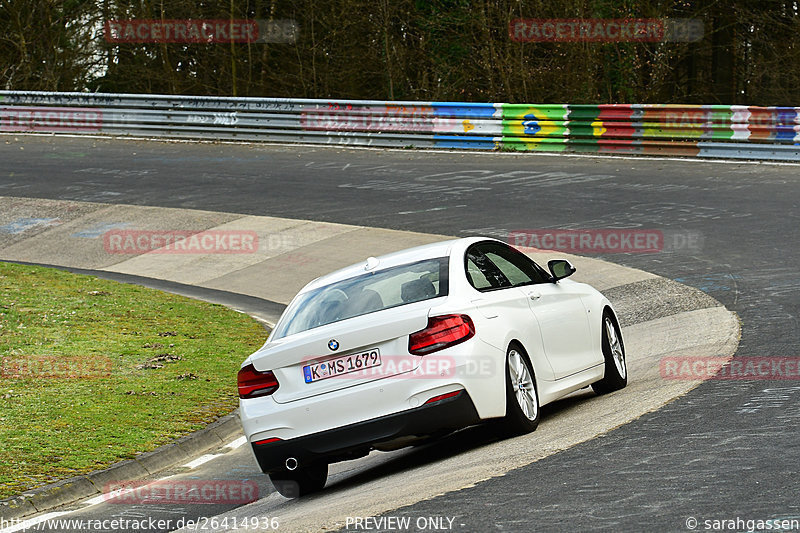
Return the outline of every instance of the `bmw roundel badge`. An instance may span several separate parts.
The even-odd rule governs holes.
[[[339,343],[335,339],[331,339],[328,343],[328,346],[331,351],[337,351],[339,347]]]

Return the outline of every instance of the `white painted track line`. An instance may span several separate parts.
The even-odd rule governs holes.
[[[247,443],[247,439],[244,435],[227,444],[225,447],[232,449],[236,449]]]
[[[205,454],[183,465],[183,467],[193,469],[206,463],[214,459],[221,454]]]

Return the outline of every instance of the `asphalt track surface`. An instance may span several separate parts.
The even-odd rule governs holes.
[[[524,229],[633,227],[664,230],[675,246],[668,252],[649,254],[606,254],[597,257],[656,273],[705,291],[741,316],[743,333],[737,357],[800,357],[798,238],[800,217],[800,166],[790,165],[500,154],[462,154],[249,145],[223,145],[8,136],[0,139],[0,195],[188,208],[325,221],[453,235],[491,235],[504,238],[510,231]],[[453,529],[467,531],[655,530],[688,531],[696,518],[696,530],[708,530],[708,520],[800,518],[798,467],[800,456],[797,427],[800,416],[800,384],[795,380],[710,381],[661,409],[607,434],[470,488],[452,492],[387,514],[396,517],[454,517]]]

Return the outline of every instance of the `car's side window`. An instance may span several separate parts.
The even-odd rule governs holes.
[[[520,252],[504,244],[495,242],[489,242],[481,245],[483,251],[497,266],[509,280],[511,280],[514,286],[536,283],[543,283],[549,281],[549,278],[537,267],[533,261]]]
[[[473,287],[482,291],[503,288],[512,286],[512,283],[503,274],[501,270],[479,250],[474,246],[467,251],[465,261],[465,265],[467,277]]]
[[[534,281],[531,276],[506,258],[494,252],[487,252],[486,255],[498,268],[514,286],[529,284]]]
[[[486,277],[477,266],[472,258],[467,258],[467,276],[472,286],[479,290],[484,289],[491,288],[492,285]]]
[[[547,275],[531,260],[516,250],[498,242],[483,242],[473,246],[470,251],[474,256],[484,258],[484,263],[491,263],[493,269],[488,265],[481,266],[481,270],[495,270],[500,272],[503,278],[507,281],[508,285],[492,286],[496,288],[504,286],[519,286],[537,283],[543,283],[549,281]]]

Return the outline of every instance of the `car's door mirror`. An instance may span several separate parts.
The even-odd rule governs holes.
[[[557,260],[552,260],[548,261],[548,268],[552,276],[552,281],[554,282],[572,275],[577,269],[567,260],[559,259]]]

